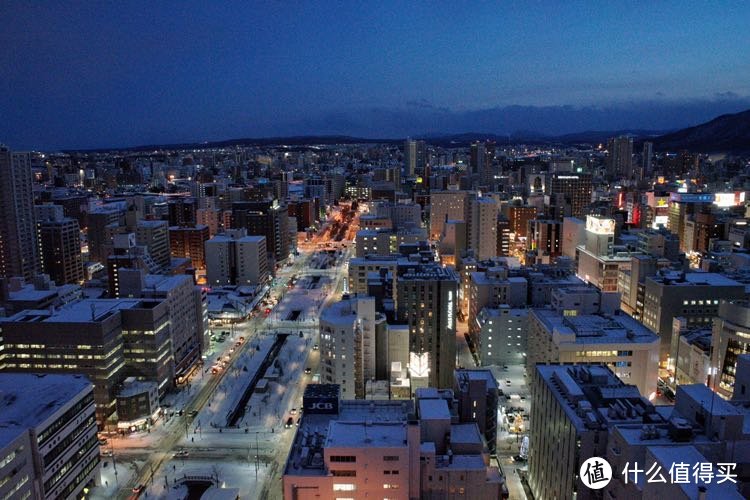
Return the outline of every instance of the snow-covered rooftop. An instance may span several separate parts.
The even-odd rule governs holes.
[[[82,375],[42,374],[8,373],[0,373],[0,449],[17,436],[28,429],[37,427],[80,393],[93,387],[90,381]]]

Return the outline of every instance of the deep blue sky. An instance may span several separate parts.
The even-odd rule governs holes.
[[[469,2],[190,2],[31,2],[0,1],[0,140],[14,148],[99,147],[276,135],[340,133],[384,137],[433,132],[477,131],[507,133],[525,129],[551,133],[630,127],[666,129],[694,124],[721,113],[750,108],[750,6],[743,2]]]

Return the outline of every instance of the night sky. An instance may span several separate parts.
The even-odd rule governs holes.
[[[426,133],[535,131],[549,134],[622,128],[667,129],[695,124],[720,114],[750,108],[750,6],[743,2],[505,2],[501,3],[423,2],[88,2],[30,2],[0,1],[0,141],[16,149],[84,148],[300,134],[344,134],[377,137],[399,137]]]

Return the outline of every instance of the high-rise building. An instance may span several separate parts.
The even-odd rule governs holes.
[[[270,275],[268,261],[268,255],[265,236],[247,236],[246,229],[234,229],[213,237],[205,243],[207,281],[210,286],[235,285],[244,286],[257,286],[265,283]]]
[[[536,218],[537,212],[536,207],[532,206],[511,205],[507,209],[511,232],[514,233],[516,238],[526,238],[528,235],[528,221]]]
[[[206,264],[205,251],[205,242],[209,240],[209,231],[207,226],[203,225],[195,225],[192,227],[187,227],[173,226],[169,228],[169,244],[171,256],[175,258],[190,258],[195,269],[205,269]]]
[[[166,221],[154,220],[139,220],[134,228],[137,245],[141,245],[146,247],[151,258],[163,271],[167,271],[170,267],[171,262],[170,251],[169,229]]]
[[[424,176],[427,163],[426,141],[407,139],[404,144],[404,177],[419,176]]]
[[[168,202],[168,220],[170,226],[187,227],[193,227],[196,223],[196,211],[197,207],[194,198],[179,198]]]
[[[633,138],[625,136],[608,139],[607,173],[610,177],[617,178],[623,178],[621,177],[631,178],[632,173]]]
[[[571,217],[583,218],[586,215],[592,200],[592,175],[588,173],[555,172],[548,181],[549,194],[551,198],[560,197],[570,204]]]
[[[454,270],[434,265],[421,265],[416,268],[408,268],[397,276],[396,308],[398,321],[409,325],[410,375],[413,387],[427,386],[443,388],[452,388],[455,363],[456,341],[456,315],[458,303],[458,292],[459,278]]]
[[[0,145],[0,211],[2,215],[0,219],[0,277],[11,277],[18,276],[30,280],[39,272],[39,256],[36,238],[37,234],[33,207],[31,161],[30,153],[13,152],[4,145]]]
[[[288,258],[291,250],[288,209],[286,204],[281,204],[276,200],[266,200],[254,202],[236,202],[232,204],[232,211],[233,217],[232,228],[246,228],[248,235],[254,235],[265,236],[268,250],[273,256],[276,263],[283,261]]]
[[[353,399],[365,399],[366,395],[365,388],[368,381],[376,379],[376,329],[378,323],[385,326],[385,317],[380,313],[375,312],[375,297],[344,296],[340,301],[332,304],[321,311],[319,320],[320,324],[321,378],[323,383],[334,383],[340,386],[342,396]],[[385,356],[386,352],[379,355]]]
[[[2,373],[0,377],[0,430],[0,499],[72,499],[85,497],[84,489],[99,482],[100,454],[95,417],[95,408],[92,383],[82,375],[70,375]]]
[[[529,220],[529,225],[527,241],[527,250],[536,253],[537,263],[549,263],[562,254],[562,222],[554,220],[538,219]]]
[[[646,140],[643,144],[641,159],[641,170],[640,175],[641,179],[646,179],[651,178],[653,171],[653,143]]]
[[[494,168],[493,164],[495,153],[495,146],[494,142],[489,141],[487,142],[475,142],[471,144],[470,151],[470,165],[471,173],[477,175],[481,186],[492,186],[494,179]]]
[[[41,205],[36,207],[37,215],[39,251],[41,267],[44,273],[48,274],[57,285],[72,284],[78,284],[84,281],[84,275],[80,241],[80,228],[77,220],[63,216],[63,207],[58,205]]]
[[[449,190],[445,191],[432,191],[430,195],[430,238],[436,240],[443,234],[444,226],[446,220],[452,220],[469,222],[470,214],[473,200],[476,199],[476,193],[469,191],[458,191]]]
[[[579,468],[587,458],[597,456],[605,456],[607,452],[607,422],[614,420],[623,423],[645,424],[650,422],[649,417],[655,410],[648,400],[641,397],[635,387],[623,384],[606,366],[537,365],[532,367],[532,384],[531,421],[550,423],[536,427],[530,435],[528,477],[529,486],[535,498],[592,500],[598,497],[598,491],[587,488],[579,475]],[[605,411],[610,408],[619,404],[634,410],[618,413]]]
[[[475,258],[478,260],[485,260],[497,256],[497,221],[498,209],[496,201],[492,198],[486,197],[472,199],[468,230],[469,247],[474,251]]]

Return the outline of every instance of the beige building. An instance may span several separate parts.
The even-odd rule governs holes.
[[[319,321],[320,335],[320,369],[322,382],[339,384],[343,398],[365,399],[365,382],[376,379],[376,323],[385,323],[385,317],[375,311],[375,297],[346,296],[340,301],[332,304],[321,310]]]
[[[471,209],[472,202],[476,197],[476,193],[471,191],[447,190],[449,191],[432,191],[430,195],[430,238],[437,241],[443,233],[443,227],[446,220],[462,220],[468,222]]]
[[[599,363],[607,365],[617,376],[625,382],[636,386],[643,396],[647,397],[656,391],[658,374],[659,340],[658,336],[625,314],[606,315],[596,314],[565,316],[557,311],[545,309],[533,309],[529,314],[529,334],[527,354],[527,369],[530,373],[538,363]]]

